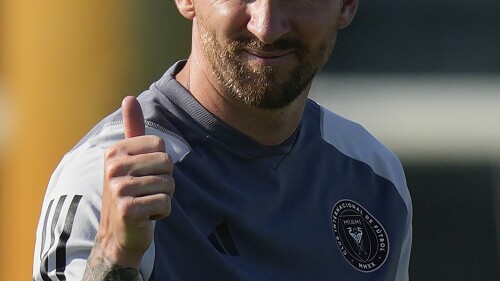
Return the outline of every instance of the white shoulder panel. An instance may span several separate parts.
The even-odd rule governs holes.
[[[410,197],[406,186],[406,182],[400,161],[395,155],[376,139],[365,129],[360,125],[344,118],[322,107],[322,135],[323,139],[348,157],[365,163],[371,167],[375,173],[393,183],[407,206],[410,206]]]
[[[63,275],[67,281],[81,280],[86,266],[86,261],[94,244],[94,240],[99,224],[103,183],[104,157],[105,150],[114,143],[124,138],[122,123],[107,126],[98,134],[91,137],[79,147],[65,155],[50,179],[44,200],[36,234],[36,239],[34,255],[33,276],[35,281],[50,280],[55,280]],[[165,140],[167,152],[175,163],[189,152],[190,148],[182,139],[166,131],[148,126],[145,130],[147,134],[160,136]],[[153,269],[154,259],[154,242],[143,257],[141,268],[141,274],[144,280],[148,280]]]

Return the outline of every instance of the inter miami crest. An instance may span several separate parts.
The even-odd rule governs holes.
[[[377,270],[385,261],[388,255],[389,249],[389,242],[387,234],[383,227],[369,212],[356,202],[345,199],[337,202],[332,210],[332,217],[333,231],[340,250],[348,262],[356,269],[362,272],[371,272]]]

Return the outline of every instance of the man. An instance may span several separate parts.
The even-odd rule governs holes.
[[[411,242],[411,202],[399,160],[360,126],[338,116],[307,99],[313,77],[325,63],[334,46],[337,30],[346,27],[354,16],[358,0],[214,0],[175,0],[182,16],[193,21],[192,50],[188,60],[175,63],[164,76],[136,99],[132,97],[124,98],[121,109],[103,120],[63,159],[50,181],[38,227],[34,269],[34,280],[231,280],[406,280]]]

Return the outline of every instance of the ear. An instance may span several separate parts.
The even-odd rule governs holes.
[[[187,19],[192,20],[195,16],[194,0],[175,0],[175,3],[181,15]]]
[[[337,22],[337,28],[340,29],[346,28],[351,22],[354,17],[354,14],[355,16],[358,5],[358,0],[342,0],[342,5],[340,15]],[[182,0],[177,0],[180,1]]]

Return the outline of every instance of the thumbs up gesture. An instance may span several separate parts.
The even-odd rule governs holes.
[[[169,156],[165,151],[164,141],[159,137],[145,134],[145,128],[142,110],[137,100],[133,97],[126,97],[122,103],[122,110],[125,139],[118,142],[109,148],[105,153],[104,166],[104,181],[100,224],[93,252],[99,247],[100,255],[113,264],[138,269],[143,255],[152,242],[154,230],[152,220],[164,218],[170,214],[171,202],[175,184],[172,175],[173,164]]]

